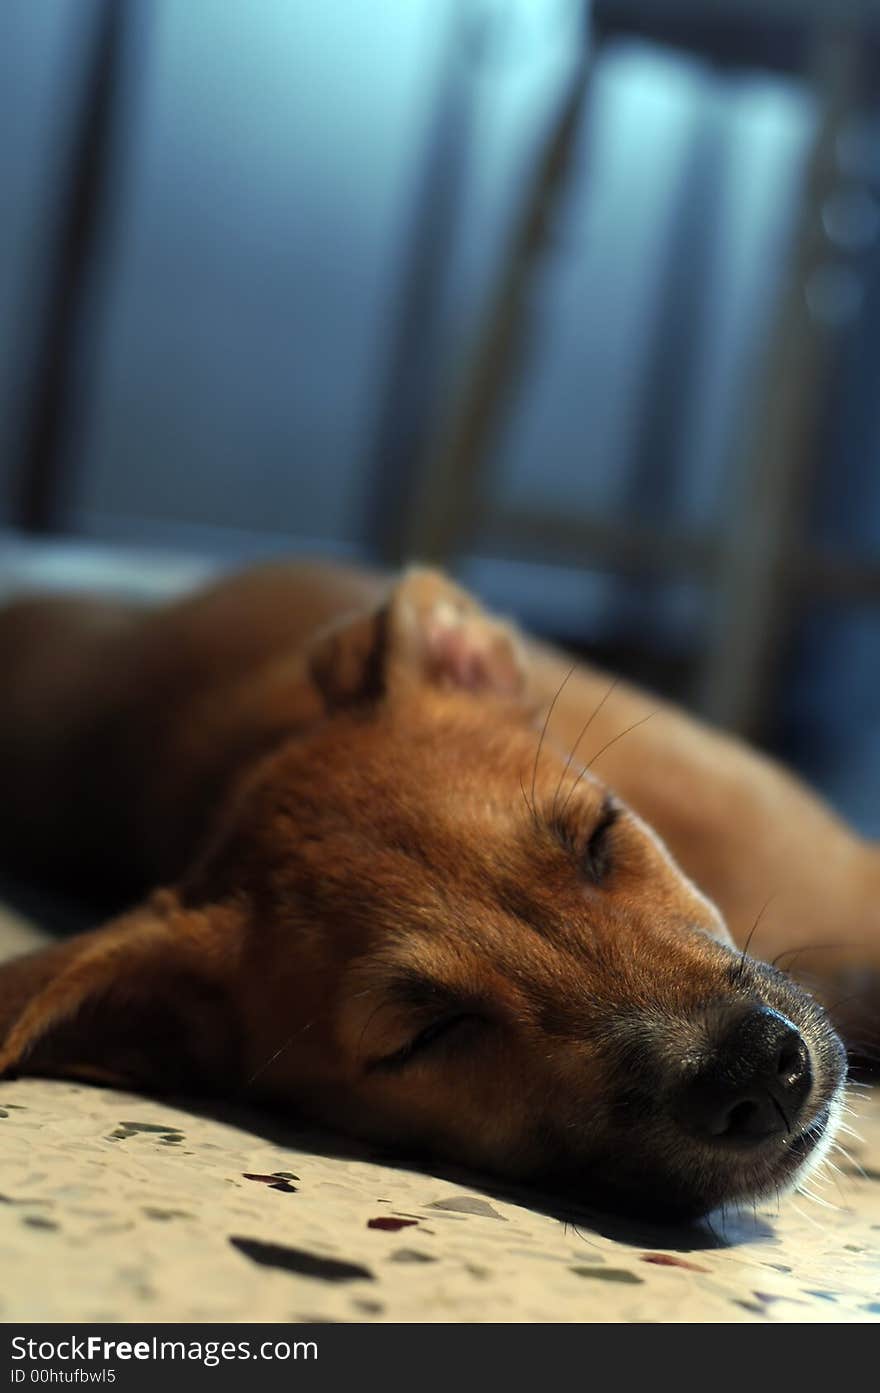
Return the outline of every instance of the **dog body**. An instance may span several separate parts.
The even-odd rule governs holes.
[[[335,1126],[508,1174],[570,1185],[598,1202],[663,1205],[687,1214],[791,1184],[830,1145],[843,1075],[842,1049],[821,1008],[785,975],[732,948],[754,929],[762,957],[801,950],[797,966],[822,978],[832,998],[859,993],[839,1019],[870,1025],[870,975],[880,959],[880,858],[783,770],[679,712],[518,635],[438,574],[414,570],[398,581],[336,567],[262,567],[159,611],[67,600],[20,601],[0,616],[0,847],[19,871],[140,905],[105,927],[0,969],[0,1067],[156,1086],[196,1085],[296,1104]]]

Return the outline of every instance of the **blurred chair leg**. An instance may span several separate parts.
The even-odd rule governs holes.
[[[66,452],[72,393],[78,366],[79,334],[88,275],[102,227],[120,80],[120,67],[126,17],[125,6],[115,0],[103,0],[95,14],[91,64],[85,76],[79,124],[71,137],[70,178],[59,219],[55,259],[50,271],[40,341],[35,361],[23,444],[21,474],[13,522],[23,530],[42,534],[60,530],[64,505]]]
[[[557,117],[552,123],[480,329],[463,385],[438,433],[437,445],[427,459],[404,531],[406,556],[443,564],[460,548],[471,532],[480,506],[482,480],[497,426],[517,372],[528,325],[529,298],[548,243],[557,206],[568,189],[572,160],[578,144],[591,69],[587,37]]]
[[[718,563],[713,611],[699,704],[709,719],[746,734],[757,734],[778,659],[786,641],[806,556],[807,517],[813,461],[812,436],[832,351],[833,329],[809,308],[809,279],[829,253],[821,230],[821,209],[838,176],[835,155],[839,134],[855,109],[858,96],[859,36],[852,30],[819,43],[814,78],[818,107],[817,128],[807,176],[791,279],[783,294],[754,424],[746,432],[745,455],[733,473],[737,492]]]
[[[418,462],[426,459],[437,390],[445,297],[448,290],[450,246],[453,242],[472,141],[474,76],[471,51],[471,7],[461,2],[450,8],[445,46],[437,65],[435,110],[411,228],[405,244],[405,263],[391,317],[391,346],[380,403],[369,475],[371,482],[364,527],[365,537],[384,565],[399,566],[404,560]]]

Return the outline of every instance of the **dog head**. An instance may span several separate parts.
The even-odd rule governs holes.
[[[336,627],[316,640],[302,677],[316,693],[316,715],[250,770],[219,814],[200,856],[182,881],[107,928],[5,969],[0,985],[8,1027],[0,1067],[163,1087],[195,1084],[295,1104],[336,1128],[521,1179],[570,1188],[592,1203],[692,1215],[792,1185],[830,1141],[844,1071],[843,1050],[819,1007],[788,978],[734,950],[717,910],[677,867],[653,831],[582,766],[542,735],[527,664],[514,631],[490,620],[467,596],[430,572],[411,572],[379,612]]]

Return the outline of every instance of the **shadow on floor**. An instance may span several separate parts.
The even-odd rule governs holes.
[[[773,1222],[756,1212],[741,1210],[714,1214],[689,1224],[660,1222],[604,1212],[570,1196],[551,1193],[410,1153],[377,1147],[321,1129],[278,1110],[243,1103],[175,1095],[163,1099],[194,1115],[232,1126],[281,1148],[337,1159],[367,1162],[437,1177],[490,1198],[506,1201],[558,1220],[588,1242],[590,1233],[638,1247],[661,1248],[680,1253],[732,1247],[774,1238]],[[162,1102],[161,1095],[150,1095],[153,1101]]]

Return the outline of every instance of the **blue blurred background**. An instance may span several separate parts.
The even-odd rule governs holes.
[[[94,584],[164,594],[214,568],[272,554],[307,551],[393,566],[413,557],[435,561],[530,626],[664,690],[794,762],[857,825],[880,835],[880,167],[878,5],[854,0],[406,0],[4,0],[0,20],[0,584]]]

